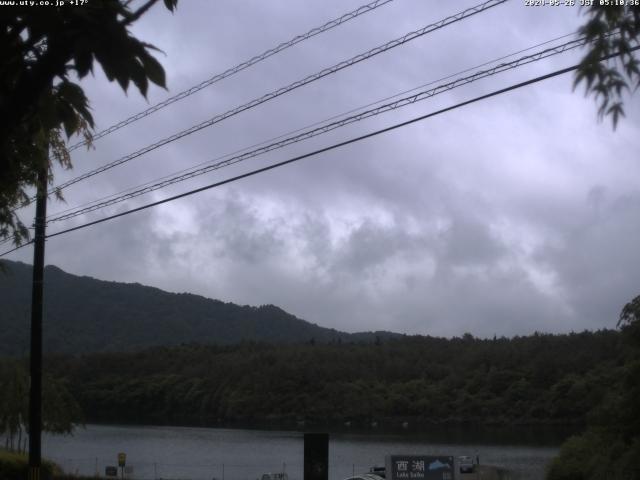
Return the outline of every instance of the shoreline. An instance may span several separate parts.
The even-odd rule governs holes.
[[[417,440],[428,443],[449,443],[455,445],[472,444],[497,446],[508,445],[557,448],[569,437],[580,432],[565,427],[533,426],[512,426],[508,427],[451,425],[432,425],[421,428],[387,428],[383,426],[365,428],[337,426],[286,427],[282,425],[236,424],[216,425],[212,426],[159,424],[90,422],[76,427],[77,431],[87,427],[160,430],[206,430],[238,432],[302,434],[306,432],[319,432],[328,433],[335,438],[367,438],[382,437]]]

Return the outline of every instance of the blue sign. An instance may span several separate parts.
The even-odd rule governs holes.
[[[454,476],[454,456],[432,456],[410,455],[390,455],[386,457],[386,480],[453,480]]]

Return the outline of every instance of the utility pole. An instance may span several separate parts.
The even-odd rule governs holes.
[[[35,222],[33,274],[32,293],[30,355],[30,382],[29,415],[29,480],[40,480],[41,454],[42,408],[42,343],[43,301],[43,287],[45,244],[45,227],[47,195],[48,160],[48,148],[46,160],[38,173]]]

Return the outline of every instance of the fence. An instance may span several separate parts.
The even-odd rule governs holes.
[[[172,463],[166,460],[162,462],[151,462],[137,461],[133,458],[127,459],[127,463],[124,473],[119,467],[117,480],[123,475],[125,479],[134,480],[260,480],[264,473],[286,473],[289,480],[303,480],[303,463],[289,463],[282,461],[275,461],[269,464],[248,462],[244,464],[232,463]],[[73,458],[51,457],[50,459],[60,466],[66,473],[74,475],[94,476],[107,479],[117,477],[109,477],[105,475],[106,467],[118,465],[117,458]],[[334,480],[342,480],[369,471],[371,465],[345,464],[329,466],[329,479]]]

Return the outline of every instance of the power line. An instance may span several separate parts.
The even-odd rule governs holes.
[[[180,199],[198,193],[246,178],[320,154],[385,133],[441,114],[446,112],[502,94],[545,80],[579,69],[580,64],[562,69],[522,82],[474,98],[418,117],[341,142],[261,168],[198,188],[158,201],[154,202],[103,218],[47,235],[47,239],[82,229],[101,223]]]
[[[403,36],[327,68],[255,99],[247,103],[215,116],[208,120],[158,141],[126,156],[120,158],[91,171],[67,181],[52,189],[50,193],[63,189],[139,157],[165,145],[220,122],[230,117],[257,106],[303,86],[344,69],[379,54],[423,36],[427,34],[504,3],[509,0],[488,0],[483,3],[467,9],[417,30],[408,33]]]
[[[435,116],[471,104],[564,74],[581,68],[579,63],[526,81],[515,84],[433,112],[360,136],[338,143],[280,162],[195,189],[158,201],[154,202],[106,217],[47,235],[47,239],[82,229],[150,208],[227,184],[305,159],[344,146],[364,140]],[[2,253],[0,257],[4,256],[31,243],[27,242],[9,251]],[[599,59],[603,61],[618,55],[616,53]],[[639,50],[640,45],[629,50],[634,51]]]
[[[518,83],[466,101],[394,125],[317,150],[240,175],[161,200],[74,227],[70,228],[47,235],[46,239],[82,229],[166,203],[204,191],[214,188],[270,170],[347,145],[397,129],[458,108],[474,103],[536,83],[576,70],[582,65],[577,64],[522,82]],[[29,241],[1,254],[1,258],[33,242]],[[603,61],[617,56],[619,54],[611,54],[598,60]],[[636,46],[629,51],[631,52],[639,50],[640,46]]]
[[[502,56],[445,76],[415,87],[367,104],[351,109],[321,120],[251,145],[190,167],[139,185],[133,186],[112,194],[78,205],[61,210],[51,215],[51,217],[59,216],[67,213],[121,196],[137,189],[153,185],[155,183],[172,178],[177,175],[182,175],[200,168],[213,162],[221,160],[276,141],[311,128],[318,126],[364,109],[418,90],[430,86],[439,82],[453,78],[458,75],[472,71],[514,56],[557,41],[569,37],[578,35],[572,32]]]
[[[372,11],[394,0],[376,0],[329,21],[321,26],[314,28],[303,34],[297,35],[291,39],[261,53],[202,82],[138,113],[111,126],[93,135],[91,140],[96,140],[103,137],[156,112],[205,88],[223,79],[231,76],[272,56],[301,42],[339,26],[359,16]],[[85,140],[68,147],[72,151],[87,144]]]
[[[479,71],[469,76],[457,79],[453,81],[374,108],[284,139],[232,157],[222,161],[172,176],[166,177],[161,181],[140,186],[137,190],[102,201],[94,202],[90,206],[74,209],[69,213],[62,213],[49,219],[47,223],[67,220],[83,214],[98,210],[151,192],[246,160],[257,156],[328,132],[365,119],[425,100],[434,96],[485,78],[574,49],[584,44],[585,40],[581,38],[519,58],[510,62],[500,64],[490,69]]]
[[[6,256],[7,255],[22,248],[31,244],[34,243],[33,240],[31,240],[27,242],[16,246],[16,247],[13,248],[0,254],[0,257]]]

